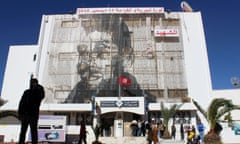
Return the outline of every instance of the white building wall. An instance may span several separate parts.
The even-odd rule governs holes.
[[[205,35],[203,29],[201,14],[200,12],[196,12],[192,13],[183,13],[180,15],[182,23],[182,27],[183,43],[184,47],[185,63],[187,79],[188,91],[188,95],[195,100],[202,106],[205,106],[209,104],[211,95],[212,88],[210,74],[206,44],[205,39]]]
[[[0,134],[3,135],[4,135],[4,142],[10,142],[14,141],[12,142],[17,142],[19,138],[20,129],[20,125],[18,124],[14,125],[0,125]]]
[[[29,88],[29,83],[30,77],[35,71],[35,66],[36,60],[34,63],[34,54],[36,53],[37,47],[36,45],[24,45],[22,46],[11,46],[9,50],[7,62],[5,72],[1,96],[3,99],[9,101],[0,109],[12,110],[16,110],[18,105],[18,103],[25,89]]]
[[[51,40],[53,25],[53,20],[54,20],[52,16],[49,16],[43,15],[41,25],[39,38],[38,42],[39,46],[38,53],[38,57],[36,71],[36,76],[41,84],[42,79],[43,76],[45,71],[44,70],[46,66],[47,68],[46,61],[48,60],[47,58],[49,45],[49,41]]]

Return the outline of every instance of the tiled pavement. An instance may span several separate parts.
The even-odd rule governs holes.
[[[113,137],[101,137],[100,140],[102,142],[105,144],[147,144],[146,137],[119,137],[121,138],[117,137],[119,138]],[[168,140],[160,139],[159,142],[159,144],[184,144],[184,141],[176,140],[170,140],[172,139]]]

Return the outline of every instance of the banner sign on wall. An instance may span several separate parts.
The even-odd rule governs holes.
[[[61,116],[47,115],[43,116],[43,115],[39,117],[38,132],[38,141],[58,142],[65,142],[66,128],[66,116]],[[31,134],[29,131],[29,139],[31,142]]]
[[[154,36],[157,37],[178,37],[179,35],[179,33],[177,29],[155,29],[154,32]]]
[[[101,101],[100,104],[101,107],[139,107],[139,101]]]
[[[80,15],[89,14],[131,14],[142,13],[146,14],[150,13],[148,14],[155,13],[164,13],[164,8],[162,7],[154,7],[136,8],[138,7],[134,8],[133,7],[129,8],[78,8],[76,13]]]

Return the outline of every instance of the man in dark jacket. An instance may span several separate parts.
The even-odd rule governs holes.
[[[25,137],[28,126],[29,125],[30,125],[31,133],[32,144],[37,144],[38,142],[38,136],[37,127],[39,115],[39,109],[41,102],[45,95],[44,88],[39,84],[37,79],[31,79],[30,82],[30,89],[25,90],[19,104],[18,112],[20,120],[21,120],[21,128],[19,140],[19,144],[24,144],[25,142]]]

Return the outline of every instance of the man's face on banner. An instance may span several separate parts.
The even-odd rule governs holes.
[[[88,82],[95,81],[99,81],[106,78],[110,78],[104,75],[106,69],[106,65],[110,65],[113,71],[113,75],[117,76],[119,71],[124,71],[122,70],[123,58],[122,60],[124,54],[131,54],[132,50],[130,43],[130,37],[129,33],[128,28],[124,23],[120,17],[102,16],[97,17],[88,20],[90,20],[89,24],[93,25],[86,27],[83,26],[86,32],[86,35],[83,41],[83,43],[78,46],[79,59],[78,68],[78,72],[80,76],[82,81],[86,81]],[[110,56],[111,62],[106,62],[106,58]]]

